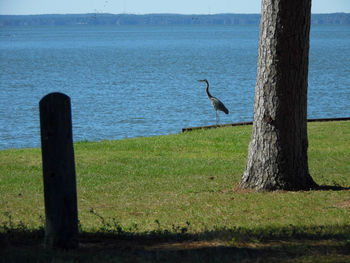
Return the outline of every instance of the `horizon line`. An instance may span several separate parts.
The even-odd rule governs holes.
[[[30,14],[1,14],[0,12],[0,16],[25,16],[56,15],[98,15],[96,14],[103,15],[134,15],[138,16],[151,15],[173,15],[194,16],[201,16],[206,15],[204,16],[219,15],[261,15],[261,13],[212,13],[214,14],[208,13],[195,13],[191,14],[175,13],[166,13],[168,12],[160,13],[125,13],[127,12],[122,13],[118,13],[98,12],[93,12],[89,13],[42,13],[34,14],[36,13]],[[350,12],[330,12],[328,13],[310,13],[313,15],[321,15],[340,14],[350,14]]]

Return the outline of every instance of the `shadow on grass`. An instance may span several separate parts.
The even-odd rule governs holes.
[[[350,187],[343,187],[339,185],[332,185],[334,186],[328,185],[322,185],[318,186],[315,190],[324,191],[339,191],[350,190]]]
[[[119,232],[114,231],[93,233],[89,232],[80,233],[79,239],[80,247],[74,250],[57,250],[45,249],[43,245],[44,229],[33,231],[14,229],[10,229],[0,234],[0,262],[283,262],[301,262],[311,260],[317,262],[328,260],[327,262],[350,262],[350,224],[341,226],[324,226],[302,227],[290,226],[278,228],[274,227],[269,227],[261,229],[246,229],[242,228],[226,229],[219,229],[196,234],[188,233],[172,233],[168,231],[154,231],[145,233]]]

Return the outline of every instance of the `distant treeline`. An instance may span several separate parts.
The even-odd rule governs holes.
[[[240,25],[259,24],[260,18],[260,14],[225,14],[203,15],[191,15],[169,14],[151,14],[143,15],[121,14],[109,14],[96,13],[92,14],[77,14],[55,15],[0,15],[0,26],[28,26],[51,25],[78,25],[82,24],[93,25]],[[336,24],[341,25],[350,24],[350,13],[334,13],[332,14],[312,14],[312,24]]]

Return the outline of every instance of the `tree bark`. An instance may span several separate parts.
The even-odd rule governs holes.
[[[307,132],[307,99],[310,25],[311,9],[311,0],[262,0],[262,13],[260,27],[257,79],[255,91],[254,118],[252,135],[248,150],[248,156],[246,168],[240,183],[241,188],[252,188],[258,190],[305,190],[317,186],[309,174],[307,152],[308,145]]]

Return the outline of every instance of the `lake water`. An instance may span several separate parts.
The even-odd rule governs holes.
[[[39,111],[38,104],[41,98],[51,92],[62,92],[71,97],[74,141],[88,140],[93,141],[131,137],[160,135],[180,132],[183,127],[207,125],[215,124],[215,113],[205,93],[205,85],[196,81],[207,77],[211,85],[211,94],[221,99],[230,111],[230,115],[220,114],[220,123],[251,121],[253,117],[254,92],[256,77],[257,51],[259,30],[257,26],[128,26],[109,27],[80,25],[82,26],[44,27],[0,27],[0,149],[26,147],[40,147]],[[350,117],[350,26],[312,26],[311,33],[308,111],[308,118]]]

